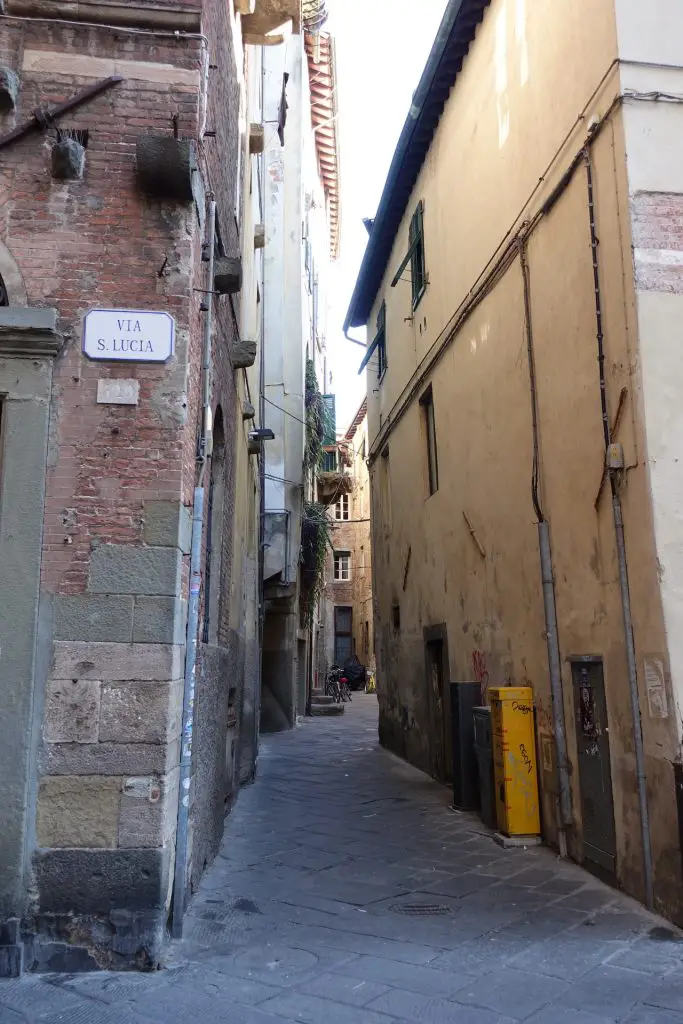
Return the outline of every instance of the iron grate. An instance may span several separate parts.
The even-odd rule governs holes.
[[[452,908],[446,905],[439,904],[415,903],[403,903],[401,904],[394,904],[389,908],[391,912],[411,916],[440,916],[452,913]]]

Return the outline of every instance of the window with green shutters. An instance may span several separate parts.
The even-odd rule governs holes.
[[[423,218],[424,205],[421,199],[412,217],[409,232],[409,250],[411,254],[412,307],[413,311],[416,309],[426,289],[426,274]]]

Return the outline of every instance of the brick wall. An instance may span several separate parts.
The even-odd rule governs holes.
[[[201,40],[35,21],[0,20],[0,59],[18,73],[22,84],[16,113],[0,117],[0,134],[42,105],[53,105],[115,72],[124,80],[61,119],[61,126],[88,132],[84,179],[64,182],[51,177],[50,162],[55,130],[33,133],[0,151],[0,267],[16,260],[30,305],[56,307],[64,347],[55,362],[46,475],[41,615],[54,621],[39,764],[33,910],[39,917],[68,912],[92,916],[154,912],[156,924],[138,934],[139,949],[93,940],[91,952],[98,963],[144,955],[155,959],[168,906],[175,813],[189,551],[189,508],[197,478],[196,455],[201,413],[202,289],[210,287],[201,255],[203,210],[193,203],[148,198],[139,191],[135,166],[136,140],[150,132],[196,140],[204,187],[216,198],[221,241],[226,255],[238,255],[240,242],[234,208],[240,94],[230,6],[221,0],[205,0],[202,24],[209,48]],[[228,599],[221,603],[218,652],[201,660],[194,747],[201,746],[195,791],[213,793],[193,806],[194,879],[215,852],[233,780],[225,752],[243,649],[230,631]],[[167,364],[90,362],[81,352],[81,318],[93,307],[165,310],[176,319],[176,353]],[[222,593],[229,594],[235,485],[233,460],[240,401],[230,360],[240,302],[220,297],[214,307],[212,406],[223,413],[226,448],[222,546],[216,556]],[[137,405],[97,404],[98,380],[133,379],[139,388]],[[200,88],[209,62],[206,111]]]

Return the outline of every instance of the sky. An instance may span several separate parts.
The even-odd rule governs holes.
[[[332,270],[331,295],[328,317],[328,349],[332,378],[332,391],[336,394],[337,430],[346,430],[365,394],[365,374],[357,375],[364,350],[344,339],[343,324],[368,237],[361,218],[375,215],[393,153],[448,0],[328,0],[329,19],[324,28],[335,37],[337,52],[341,182],[341,256]],[[353,330],[353,336],[363,338],[363,330]]]

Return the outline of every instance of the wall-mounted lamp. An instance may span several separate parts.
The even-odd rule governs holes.
[[[275,435],[271,428],[261,428],[252,430],[249,433],[249,438],[250,442],[260,442],[268,440],[275,440]]]

